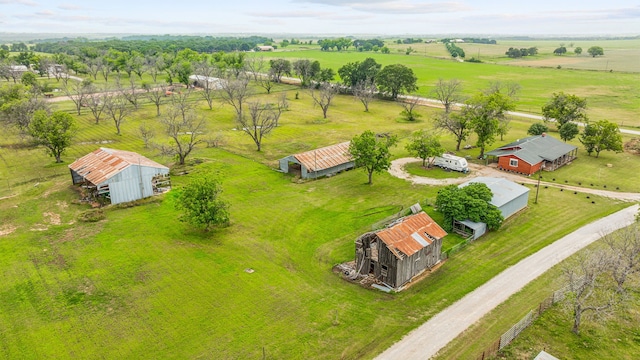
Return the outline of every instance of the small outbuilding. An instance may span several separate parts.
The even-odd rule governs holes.
[[[279,160],[279,167],[282,172],[289,173],[300,173],[300,177],[304,179],[313,178],[317,178],[325,176],[330,176],[340,172],[354,168],[355,164],[349,151],[350,142],[345,142],[289,156]]]
[[[226,80],[215,77],[211,77],[202,75],[190,75],[189,78],[191,84],[197,87],[208,89],[218,90],[222,89],[225,84]]]
[[[423,212],[401,218],[384,229],[361,235],[355,242],[356,271],[360,275],[371,275],[378,281],[395,290],[401,290],[403,286],[426,270],[431,268],[441,261],[442,240],[447,234],[430,216]]]
[[[259,51],[273,51],[276,49],[272,46],[266,45],[261,45],[263,46],[258,46],[255,48]]]
[[[528,175],[533,174],[542,168],[547,171],[552,171],[576,159],[577,155],[577,147],[558,140],[546,134],[542,134],[521,139],[485,153],[497,159],[499,169]]]
[[[530,190],[529,188],[503,178],[482,177],[478,177],[459,185],[461,188],[473,183],[483,183],[490,189],[493,195],[490,203],[498,208],[505,220],[528,206],[528,198]],[[465,236],[471,236],[474,240],[487,232],[487,224],[474,222],[467,219],[456,219],[453,225],[454,231]]]
[[[112,204],[132,201],[144,198],[166,191],[170,189],[169,168],[134,152],[104,148],[100,148],[68,165],[71,172],[73,184],[79,184],[89,191],[89,195],[93,198],[105,197]]]

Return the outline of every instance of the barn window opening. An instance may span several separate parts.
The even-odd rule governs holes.
[[[381,265],[381,276],[386,277],[388,273],[388,267],[385,265]]]
[[[509,165],[512,167],[517,167],[518,165],[518,160],[516,159],[510,159]]]

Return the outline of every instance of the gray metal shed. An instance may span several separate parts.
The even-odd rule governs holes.
[[[472,183],[484,183],[491,191],[493,195],[490,203],[497,207],[502,212],[502,216],[506,219],[524,208],[528,205],[528,197],[530,189],[514,182],[502,178],[482,177],[478,177],[460,185],[461,188]]]
[[[487,224],[482,222],[474,222],[468,219],[463,221],[454,220],[453,228],[455,232],[462,235],[467,237],[471,237],[471,240],[474,240],[485,234],[487,231]]]
[[[281,171],[287,173],[297,171],[299,165],[300,177],[304,179],[315,178],[332,175],[355,167],[355,163],[352,158],[349,152],[349,142],[342,143],[329,146],[286,157],[279,160],[279,167]],[[298,166],[292,166],[294,164]]]
[[[170,189],[169,168],[134,152],[104,148],[100,148],[68,165],[71,173],[73,184],[81,184],[92,192],[93,197],[104,196],[113,204],[132,201],[151,196],[157,193],[163,192]]]

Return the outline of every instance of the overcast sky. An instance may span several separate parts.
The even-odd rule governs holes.
[[[342,35],[371,34],[393,35],[398,34],[446,34],[591,35],[640,34],[640,0],[533,0],[454,0],[450,1],[412,0],[221,0],[196,1],[192,0],[127,0],[75,1],[21,0],[0,0],[0,32],[29,33],[112,33],[175,34],[205,33],[210,34],[238,33],[257,34],[338,34]]]

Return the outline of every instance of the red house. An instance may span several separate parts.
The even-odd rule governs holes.
[[[545,134],[520,139],[491,151],[486,154],[497,158],[498,166],[499,169],[523,174],[530,175],[538,171],[542,167],[548,171],[552,171],[574,160],[577,156],[577,147],[563,142]]]

